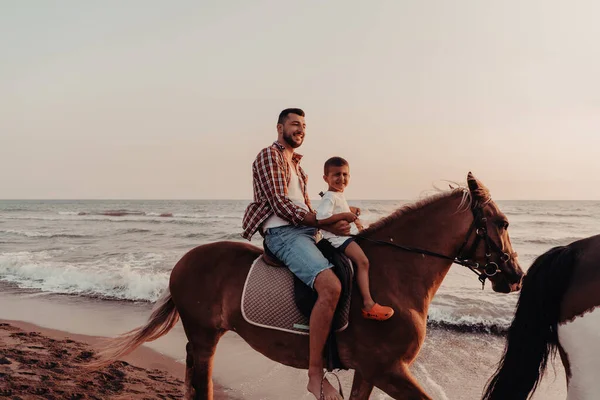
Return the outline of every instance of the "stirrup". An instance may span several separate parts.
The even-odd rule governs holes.
[[[343,399],[344,399],[343,388],[342,390],[341,382],[337,374],[333,372],[328,372],[326,370],[322,378],[320,388],[320,400],[323,400],[324,398],[323,386],[323,382],[326,378],[328,374],[331,374],[336,377],[338,384],[338,391],[342,398]]]

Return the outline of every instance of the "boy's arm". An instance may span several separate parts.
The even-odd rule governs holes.
[[[357,207],[349,206],[351,212],[355,214],[356,216],[360,216],[361,211],[359,207]]]
[[[346,235],[350,233],[350,226],[348,219],[349,215],[344,216],[343,214],[332,214],[335,207],[335,202],[333,198],[327,194],[325,194],[322,199],[316,211],[316,214],[309,214],[306,219],[310,219],[314,218],[314,222],[317,227],[328,231],[340,236]]]
[[[327,218],[323,219],[319,219],[318,222],[319,225],[330,225],[342,220],[349,222],[354,222],[357,218],[357,217],[354,213],[350,212],[343,212],[345,213],[341,213],[335,214]]]
[[[356,219],[356,215],[350,212],[345,212],[334,214],[335,206],[335,200],[328,191],[323,197],[316,211],[317,226],[322,227],[327,230],[325,226],[334,224],[339,221],[343,221],[352,222]]]
[[[361,219],[356,218],[356,220],[354,222],[358,230],[360,231],[364,230],[364,227],[361,221],[359,220]]]
[[[326,225],[318,221],[318,228],[325,230],[339,236],[345,236],[349,235],[351,231],[351,227],[349,223],[345,220],[341,220],[335,223]]]

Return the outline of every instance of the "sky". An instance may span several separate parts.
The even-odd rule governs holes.
[[[435,186],[446,188],[446,180],[464,184],[469,170],[487,186],[495,199],[600,199],[600,23],[600,3],[593,1],[360,1],[137,1],[32,1],[0,0],[0,199],[250,199],[252,195],[251,165],[257,153],[277,139],[276,120],[281,109],[298,106],[306,111],[307,130],[304,145],[300,148],[312,198],[326,188],[321,175],[324,161],[335,154],[350,161],[351,181],[346,193],[349,199],[417,199]]]

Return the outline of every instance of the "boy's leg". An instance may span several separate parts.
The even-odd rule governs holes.
[[[355,264],[357,268],[356,276],[360,291],[363,298],[363,308],[362,313],[365,318],[381,321],[387,320],[393,316],[394,310],[390,307],[380,305],[373,301],[370,293],[369,270],[369,261],[359,245],[356,242],[352,241],[345,246],[344,252]]]
[[[344,252],[347,257],[351,259],[356,266],[357,270],[356,275],[359,288],[363,301],[363,309],[369,310],[373,307],[375,303],[371,296],[370,290],[369,273],[369,261],[359,245],[355,242],[350,242],[345,249]]]

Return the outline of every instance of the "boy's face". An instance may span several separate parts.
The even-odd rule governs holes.
[[[350,180],[349,168],[348,164],[344,166],[337,167],[335,166],[329,167],[327,174],[323,176],[324,180],[328,183],[330,191],[339,192],[343,192]]]

